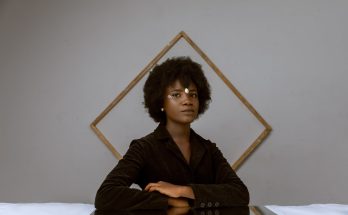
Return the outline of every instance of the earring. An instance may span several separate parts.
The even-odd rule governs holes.
[[[161,112],[165,111],[164,110],[164,108],[161,108]]]

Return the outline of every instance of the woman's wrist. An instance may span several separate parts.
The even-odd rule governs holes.
[[[181,196],[186,198],[195,199],[194,193],[191,187],[189,186],[181,186],[180,195]]]

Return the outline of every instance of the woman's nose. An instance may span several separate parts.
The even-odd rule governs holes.
[[[191,98],[189,94],[184,93],[183,100],[183,104],[188,105],[192,105],[193,104],[193,100],[192,102],[193,98]]]

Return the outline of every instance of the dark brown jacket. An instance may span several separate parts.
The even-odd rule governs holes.
[[[192,130],[190,134],[191,153],[190,164],[187,164],[182,154],[166,129],[164,125],[160,124],[154,132],[140,139],[132,141],[128,150],[124,157],[108,175],[97,192],[95,202],[95,207],[100,210],[149,209],[165,209],[168,205],[168,197],[157,192],[150,193],[145,191],[128,188],[134,183],[138,184],[143,190],[148,183],[154,182],[163,181],[178,185],[188,185],[192,187],[195,197],[191,203],[193,208],[220,207],[227,207],[248,205],[249,201],[249,194],[247,188],[233,170],[214,143],[201,137]]]

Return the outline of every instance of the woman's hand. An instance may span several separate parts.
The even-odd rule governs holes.
[[[188,186],[184,186],[176,185],[166,182],[162,181],[160,181],[156,183],[150,183],[145,187],[145,191],[151,192],[156,191],[168,196],[169,197],[175,198],[184,197],[194,199],[194,196],[192,188]]]

